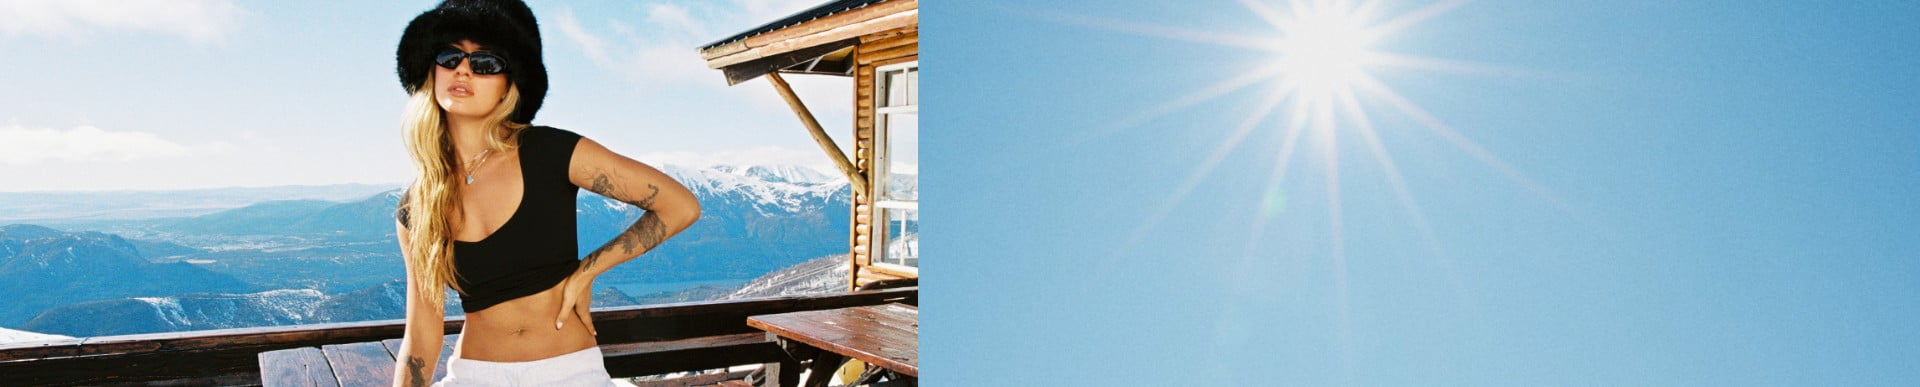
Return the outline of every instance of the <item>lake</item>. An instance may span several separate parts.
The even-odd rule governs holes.
[[[668,282],[620,283],[606,284],[628,295],[637,297],[659,292],[677,291],[704,285],[729,286],[740,286],[751,279],[721,279],[715,280],[678,281]]]

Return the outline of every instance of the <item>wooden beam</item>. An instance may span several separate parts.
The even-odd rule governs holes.
[[[831,139],[789,85],[777,72],[767,73],[768,80],[781,95],[806,127],[813,138],[834,163],[852,183],[855,192],[867,192],[868,183],[864,177],[863,172],[857,169]]]
[[[843,50],[848,50],[858,45],[858,39],[850,38],[839,41],[823,44],[812,47],[791,52],[774,55],[747,62],[735,64],[721,69],[723,74],[727,81],[729,86],[750,80],[771,72],[781,71],[797,64],[820,59],[826,55]],[[850,64],[843,67],[843,74],[845,68],[851,68]]]

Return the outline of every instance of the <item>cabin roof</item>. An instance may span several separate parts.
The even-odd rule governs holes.
[[[701,46],[700,49],[705,50],[729,43],[746,39],[750,37],[774,31],[823,17],[865,7],[869,5],[889,1],[887,0],[836,0],[810,8],[739,33]]]
[[[839,0],[826,3],[714,42],[700,48],[699,53],[711,68],[720,70],[730,86],[774,72],[850,76],[855,69],[852,53],[862,40],[883,32],[917,28],[917,0]]]

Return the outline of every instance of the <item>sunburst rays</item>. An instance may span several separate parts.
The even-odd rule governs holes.
[[[1247,12],[1273,27],[1273,35],[1249,35],[1074,15],[1050,16],[1066,23],[1178,41],[1270,53],[1270,60],[1144,109],[1085,135],[1081,140],[1103,137],[1252,88],[1267,87],[1260,100],[1172,191],[1165,201],[1151,208],[1118,249],[1123,252],[1142,242],[1236,151],[1244,148],[1253,136],[1273,130],[1280,140],[1256,203],[1241,253],[1228,267],[1234,292],[1245,292],[1256,278],[1248,274],[1271,222],[1296,206],[1285,190],[1290,173],[1301,160],[1323,167],[1327,230],[1339,326],[1344,358],[1351,358],[1346,239],[1341,188],[1341,141],[1360,145],[1388,183],[1397,206],[1404,209],[1419,240],[1429,247],[1448,284],[1473,308],[1453,265],[1445,256],[1433,228],[1390,149],[1382,141],[1382,136],[1417,135],[1436,137],[1543,198],[1565,208],[1564,201],[1375,76],[1384,71],[1439,71],[1499,75],[1525,75],[1525,71],[1457,60],[1388,52],[1376,44],[1467,4],[1468,0],[1447,0],[1416,7],[1386,18],[1382,1],[1294,0],[1277,3],[1266,0],[1239,0]],[[1397,115],[1413,125],[1383,127],[1370,113]],[[1222,321],[1234,320],[1244,307],[1224,307]],[[1295,160],[1296,153],[1315,152],[1320,157]]]

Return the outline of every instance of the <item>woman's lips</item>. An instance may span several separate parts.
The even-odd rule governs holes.
[[[470,87],[462,83],[456,83],[449,86],[447,92],[450,96],[459,97],[470,97],[474,94],[471,91]]]

